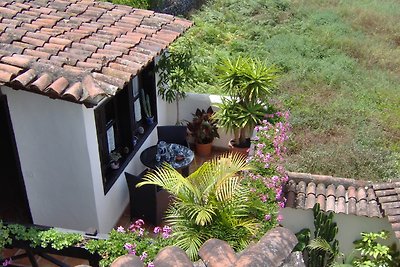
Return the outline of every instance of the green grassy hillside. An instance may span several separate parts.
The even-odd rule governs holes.
[[[274,95],[284,107],[291,110],[292,136],[287,164],[287,168],[292,171],[307,172],[353,178],[380,180],[400,178],[400,22],[400,2],[393,0],[354,0],[350,1],[328,0],[294,0],[290,1],[268,0],[218,0],[210,2],[201,10],[192,15],[195,25],[185,37],[193,41],[195,54],[194,61],[197,67],[200,84],[190,90],[200,92],[221,93],[214,78],[215,66],[221,57],[236,56],[243,54],[257,57],[277,66],[282,70],[279,88]]]

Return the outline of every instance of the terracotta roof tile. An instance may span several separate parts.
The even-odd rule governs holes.
[[[14,41],[12,44],[17,47],[19,47],[23,49],[27,48],[28,49],[36,49],[37,47],[37,46],[30,44],[22,42]]]
[[[16,85],[17,89],[18,88],[26,87],[32,80],[34,80],[37,74],[35,70],[34,69],[30,69],[15,78],[12,82],[13,85]]]
[[[105,75],[111,76],[125,81],[125,82],[129,82],[133,75],[132,73],[127,72],[109,67],[103,67],[102,69],[102,73]]]
[[[31,44],[37,46],[42,46],[44,45],[46,41],[38,39],[33,38],[25,36],[21,39],[21,40],[26,43]]]
[[[30,86],[33,90],[45,91],[50,84],[52,84],[52,78],[48,73],[44,73],[40,75]]]
[[[6,64],[1,64],[0,62],[0,70],[3,71],[11,73],[15,75],[17,75],[23,71],[23,69],[21,69],[21,68]]]
[[[61,94],[67,87],[69,83],[67,79],[63,77],[60,77],[50,85],[47,89],[53,91],[50,93],[58,94],[56,95],[61,95]]]
[[[14,77],[16,76],[12,73],[0,70],[0,82],[10,82],[13,78]]]
[[[160,54],[166,47],[191,26],[192,22],[169,15],[156,13],[149,10],[141,10],[105,2],[97,2],[90,0],[77,0],[71,1],[53,0],[47,1],[37,0],[0,1],[0,84],[6,84],[16,89],[31,90],[54,97],[95,106],[103,97],[113,95],[156,56]],[[305,205],[305,190],[303,197]]]
[[[83,91],[82,86],[83,85],[79,82],[76,82],[71,86],[66,89],[63,95],[63,97],[68,98],[66,99],[71,99],[71,98],[76,101],[79,101]]]
[[[2,7],[0,7],[0,16],[2,17],[11,19],[12,18],[17,14],[18,14],[18,11],[8,8]]]
[[[93,70],[100,71],[102,67],[102,65],[98,63],[89,63],[91,62],[78,61],[76,64],[77,67],[83,68],[87,68]]]
[[[116,86],[118,88],[123,88],[126,83],[125,81],[116,77],[104,75],[104,74],[94,72],[92,75],[96,80],[102,81],[109,84]]]
[[[328,176],[299,173],[293,173],[288,173],[289,179],[285,189],[285,196],[288,200],[286,203],[286,207],[305,209],[312,209],[315,204],[319,203],[322,210],[327,211],[331,211],[336,213],[353,214],[358,216],[377,217],[382,217],[373,188],[365,182],[351,179],[339,178]]]

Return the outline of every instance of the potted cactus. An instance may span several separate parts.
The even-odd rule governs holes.
[[[154,123],[154,118],[152,115],[150,101],[149,95],[145,93],[143,89],[141,89],[141,93],[142,97],[141,98],[143,109],[145,114],[146,122],[149,126],[150,125]]]
[[[187,125],[188,129],[195,140],[196,146],[196,153],[201,156],[207,156],[211,154],[212,147],[212,143],[215,138],[219,138],[217,122],[213,117],[214,113],[213,109],[210,106],[207,111],[198,109],[196,111],[193,118],[192,122],[188,122]]]

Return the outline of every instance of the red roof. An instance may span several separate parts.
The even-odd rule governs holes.
[[[331,211],[335,213],[352,214],[357,216],[376,217],[380,218],[383,217],[378,199],[373,187],[370,183],[363,181],[351,179],[320,175],[314,175],[303,173],[288,172],[289,180],[285,187],[286,207],[301,209],[312,209],[316,202],[320,204],[321,210],[326,211]]]
[[[172,16],[105,2],[97,2],[89,0],[78,0],[64,1],[60,0],[46,1],[41,0],[23,1],[6,0],[0,2],[0,84],[45,95],[50,97],[63,99],[92,106],[97,104],[105,97],[113,95],[135,76],[142,69],[188,28],[193,24],[189,21]]]

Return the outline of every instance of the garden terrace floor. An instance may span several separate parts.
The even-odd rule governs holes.
[[[193,161],[189,167],[189,172],[191,173],[201,166],[204,162],[209,160],[217,156],[227,152],[227,150],[220,148],[213,148],[213,151],[211,155],[207,157],[203,157],[196,155]],[[83,264],[87,265],[88,261],[86,260],[50,254],[51,256],[69,266],[74,266]],[[129,227],[131,223],[130,218],[129,207],[127,207],[117,222],[115,227],[122,226],[125,228]],[[24,253],[25,251],[21,249],[4,249],[2,256],[6,258]],[[39,256],[35,256],[38,263],[39,267],[55,267],[58,266]],[[19,259],[12,262],[12,265],[18,266],[25,267],[31,266],[29,259],[25,257],[26,258]],[[153,225],[146,225],[146,228],[152,232]]]

